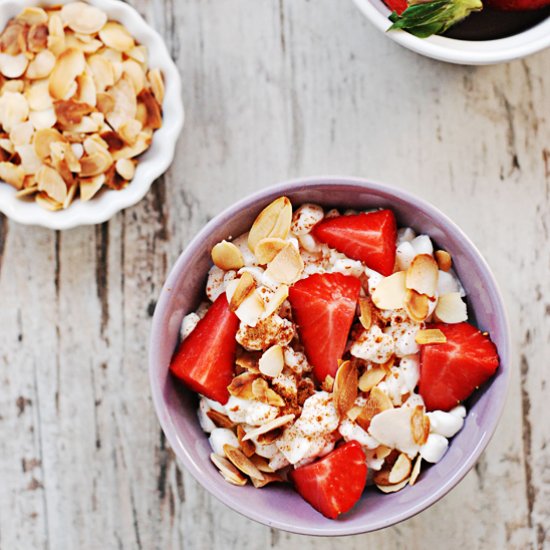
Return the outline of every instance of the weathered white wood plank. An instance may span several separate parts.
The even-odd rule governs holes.
[[[0,548],[301,548],[421,548],[446,546],[450,548],[543,548],[550,545],[550,425],[545,421],[548,375],[545,363],[550,341],[550,298],[548,236],[550,212],[550,62],[549,51],[505,66],[473,68],[450,66],[425,59],[398,47],[369,25],[350,2],[291,0],[137,0],[131,3],[164,35],[182,73],[187,122],[173,166],[141,203],[98,228],[82,228],[61,234],[0,221],[0,343],[2,367],[0,409]],[[501,282],[509,307],[516,350],[512,388],[503,420],[483,459],[458,488],[427,512],[384,532],[345,539],[304,538],[274,531],[238,516],[208,495],[176,462],[161,433],[149,396],[146,350],[152,310],[168,269],[198,229],[225,206],[254,190],[286,178],[315,174],[363,175],[397,184],[431,200],[460,224],[482,250]]]

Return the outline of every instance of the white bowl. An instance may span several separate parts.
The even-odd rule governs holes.
[[[154,132],[151,146],[139,159],[134,180],[125,188],[118,191],[104,189],[100,195],[87,202],[82,202],[77,199],[68,209],[52,212],[44,209],[33,202],[28,202],[15,197],[16,191],[13,187],[0,181],[0,211],[10,218],[20,223],[43,226],[53,229],[67,229],[82,225],[98,224],[106,221],[119,211],[135,204],[144,197],[154,180],[167,170],[174,157],[176,143],[184,122],[184,113],[181,95],[181,79],[177,68],[171,58],[161,36],[147,24],[137,11],[125,3],[117,0],[88,0],[89,4],[96,6],[104,11],[110,19],[122,22],[136,40],[147,47],[149,52],[150,66],[162,70],[165,82],[165,96],[163,104],[163,127]],[[15,16],[26,6],[38,5],[43,6],[65,4],[70,0],[0,0],[0,30],[3,29],[9,19]]]
[[[479,41],[458,40],[435,35],[425,39],[418,38],[404,31],[398,30],[388,32],[387,36],[399,44],[411,50],[426,56],[439,60],[457,64],[474,65],[483,65],[500,63],[523,57],[542,50],[550,46],[550,17],[529,29],[509,37],[495,40]],[[392,24],[388,18],[391,12],[381,0],[353,0],[368,19],[380,30],[385,33]]]

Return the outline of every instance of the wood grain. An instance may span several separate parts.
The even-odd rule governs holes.
[[[550,422],[546,422],[549,373],[546,363],[550,344],[550,293],[548,231],[550,220],[550,51],[505,65],[479,68],[451,66],[422,58],[397,46],[364,20],[351,1],[309,0],[137,0],[131,3],[163,34],[182,73],[187,119],[174,164],[140,204],[119,214],[106,224],[59,233],[0,220],[0,355],[2,368],[0,402],[0,549],[208,548],[287,549],[374,548],[480,548],[541,549],[550,547]],[[392,182],[430,200],[450,216],[473,238],[495,271],[507,299],[515,345],[513,382],[506,410],[495,437],[478,465],[450,495],[421,515],[383,532],[346,539],[322,539],[294,536],[264,527],[237,515],[209,496],[177,463],[160,430],[151,402],[147,374],[147,339],[155,303],[167,271],[195,232],[221,209],[254,190],[293,176],[325,174],[357,175]]]

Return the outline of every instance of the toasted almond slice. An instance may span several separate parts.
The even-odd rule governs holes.
[[[327,374],[325,378],[321,384],[321,389],[326,392],[330,393],[333,391],[334,385],[334,378],[329,374]]]
[[[17,20],[28,24],[29,25],[40,24],[44,24],[48,22],[48,15],[45,10],[39,7],[31,6],[26,6],[16,17]]]
[[[251,440],[255,439],[259,436],[267,433],[286,425],[290,422],[295,418],[295,414],[288,414],[286,415],[280,416],[269,422],[253,430],[249,431],[243,439],[244,440]]]
[[[412,454],[418,450],[418,446],[413,440],[411,428],[411,417],[414,411],[408,407],[399,407],[385,410],[374,416],[371,421],[369,428],[369,433],[382,444],[408,454]]]
[[[417,331],[415,336],[415,340],[417,344],[421,345],[432,344],[438,344],[445,343],[447,340],[445,334],[439,329],[424,329]]]
[[[48,210],[53,211],[57,211],[63,209],[63,204],[56,201],[53,198],[49,197],[47,193],[43,192],[39,192],[35,197],[35,200],[38,205]]]
[[[407,291],[405,284],[406,278],[406,274],[404,271],[400,271],[382,279],[376,287],[372,295],[372,300],[375,306],[380,309],[403,309]]]
[[[97,8],[82,2],[71,2],[63,6],[60,13],[61,18],[65,25],[75,32],[87,35],[95,34],[103,28],[107,21],[107,16],[104,12]]]
[[[374,387],[384,379],[386,375],[386,370],[381,367],[374,367],[367,370],[363,373],[359,379],[358,384],[359,389],[363,392],[367,392],[371,391]]]
[[[392,485],[388,485],[384,486],[380,485],[376,485],[378,489],[384,493],[391,493],[396,492],[404,488],[407,484],[409,480],[405,478],[405,480],[399,483]]]
[[[7,78],[19,78],[25,71],[29,63],[28,58],[22,53],[14,56],[4,53],[0,53],[0,73]]]
[[[23,198],[28,196],[33,195],[38,192],[38,187],[37,185],[33,185],[22,189],[15,194],[16,198]]]
[[[289,292],[289,288],[287,285],[281,284],[274,293],[267,297],[265,306],[264,317],[266,318],[270,316],[274,313],[278,311],[280,307],[287,298]]]
[[[31,122],[36,130],[51,128],[55,125],[56,121],[56,116],[53,107],[47,109],[34,111],[30,111],[28,117]]]
[[[96,93],[95,82],[93,78],[90,74],[84,73],[77,77],[78,95],[78,101],[95,107],[97,103],[97,97]]]
[[[26,47],[25,40],[26,28],[27,28],[25,23],[17,20],[10,20],[0,36],[0,50],[9,55],[15,56],[24,51]]]
[[[101,29],[99,32],[99,36],[102,42],[107,46],[117,51],[126,53],[133,49],[135,45],[134,40],[125,27],[120,24],[113,21],[108,21]]]
[[[50,147],[51,143],[64,141],[64,139],[57,129],[53,128],[44,128],[36,131],[33,137],[33,146],[38,157],[43,160],[50,155]]]
[[[349,420],[354,421],[355,421],[362,411],[363,407],[359,405],[354,405],[347,413],[346,415]]]
[[[214,453],[210,454],[210,458],[213,463],[218,469],[226,481],[239,486],[244,486],[247,482],[247,478],[224,457],[218,455]]]
[[[103,185],[105,181],[105,175],[103,174],[96,175],[98,176],[87,178],[82,178],[79,180],[80,192],[80,197],[82,201],[87,201],[94,197],[99,191]]]
[[[264,480],[258,480],[254,478],[251,478],[252,483],[255,488],[261,488],[271,483],[276,482],[280,482],[284,481],[281,475],[277,473],[264,473]]]
[[[37,156],[32,145],[27,144],[15,146],[15,149],[20,158],[20,166],[24,171],[26,175],[31,175],[36,173],[40,168],[42,164],[41,160]]]
[[[136,46],[127,52],[126,53],[130,58],[143,64],[147,64],[147,47],[140,45]]]
[[[264,275],[280,283],[291,284],[298,280],[304,269],[304,265],[303,260],[298,250],[292,243],[288,243],[275,257],[268,265]]]
[[[244,266],[244,261],[241,252],[233,243],[224,240],[214,246],[211,253],[214,264],[221,269],[226,271],[229,270],[237,270]]]
[[[259,355],[257,352],[239,351],[239,354],[236,359],[235,362],[237,366],[244,370],[252,373],[259,374],[259,370],[258,366],[259,360]]]
[[[23,80],[17,79],[12,79],[4,82],[1,87],[0,94],[4,94],[5,92],[9,92],[22,93],[25,89],[25,84]],[[1,77],[0,81],[3,80]]]
[[[401,482],[404,480],[409,478],[412,466],[410,458],[405,454],[401,453],[394,464],[390,472],[388,479],[390,484],[393,485]]]
[[[255,248],[254,253],[260,265],[265,265],[272,261],[276,257],[278,253],[288,245],[288,241],[278,238],[269,237],[259,241]]]
[[[151,135],[145,132],[140,132],[136,141],[132,146],[126,146],[121,149],[117,151],[113,151],[112,155],[115,160],[122,158],[128,159],[133,158],[138,156],[148,149],[151,143]]]
[[[337,370],[334,382],[333,391],[333,401],[339,417],[343,418],[346,414],[353,406],[357,397],[358,385],[358,374],[356,365],[350,361],[344,361]]]
[[[253,456],[249,457],[251,461],[262,473],[273,473],[275,470],[269,466],[269,461],[265,458],[255,454]]]
[[[132,180],[135,174],[136,168],[136,163],[128,159],[120,159],[116,161],[115,168],[117,173],[123,178],[128,181]]]
[[[136,120],[139,121],[143,128],[147,125],[148,115],[147,109],[144,103],[138,101],[136,116]]]
[[[137,101],[133,90],[133,86],[129,78],[124,74],[113,87],[108,91],[114,100],[114,108],[105,115],[108,122],[115,131],[124,123],[129,120],[135,119],[137,108]]]
[[[67,209],[73,201],[76,195],[76,193],[78,186],[74,183],[68,188],[67,195],[67,196],[63,204],[63,209]]]
[[[140,64],[132,59],[128,59],[122,62],[122,72],[128,76],[133,85],[136,96],[142,91],[145,85],[146,81],[146,76]]]
[[[439,273],[439,269],[437,263],[431,255],[425,254],[420,254],[415,257],[407,271],[406,276],[406,285],[407,289],[415,290],[417,293],[426,295],[432,297],[436,295]]]
[[[252,373],[244,373],[234,377],[231,382],[227,388],[231,396],[232,395],[244,399],[248,399],[250,400],[254,398],[254,395],[252,387],[253,383],[258,377],[258,376]]]
[[[259,435],[256,440],[259,445],[270,445],[279,439],[284,431],[283,428],[276,428],[264,434]]]
[[[285,239],[289,232],[292,219],[292,207],[288,197],[279,197],[260,212],[253,224],[250,230],[248,238],[248,246],[253,253],[260,240],[270,237]]]
[[[104,174],[110,168],[113,163],[113,159],[109,153],[101,153],[100,151],[88,156],[84,156],[80,159],[81,171],[80,175],[85,178]]]
[[[268,384],[265,379],[261,378],[257,378],[252,384],[252,391],[255,399],[263,403],[278,407],[282,407],[285,405],[285,401],[273,390],[269,388]]]
[[[430,421],[428,416],[424,412],[424,408],[420,405],[415,407],[411,416],[411,421],[410,419],[412,437],[414,442],[419,445],[423,445],[427,441],[430,431]]]
[[[26,145],[30,143],[34,132],[34,128],[30,122],[26,121],[13,126],[11,131],[9,137],[14,146]]]
[[[139,137],[140,133],[142,129],[142,124],[138,120],[134,119],[128,119],[121,124],[118,129],[118,134],[127,145],[133,146],[137,141]]]
[[[256,286],[254,279],[249,272],[244,272],[239,279],[236,287],[230,299],[229,308],[230,306],[231,311],[236,311],[243,302],[255,288]]]
[[[164,83],[161,71],[157,68],[150,70],[147,74],[147,78],[151,88],[151,90],[158,104],[162,106],[164,98],[165,90]]]
[[[0,148],[4,151],[8,153],[8,155],[3,154],[2,153],[1,158],[8,158],[15,153],[14,145],[10,139],[8,138],[3,138],[1,139],[0,140]]]
[[[48,26],[45,24],[33,24],[28,31],[27,40],[28,51],[27,54],[30,59],[29,51],[35,53],[38,53],[42,51],[46,51],[47,46],[48,42]]]
[[[393,451],[391,448],[383,445],[381,445],[376,448],[375,453],[376,458],[381,459],[388,457]]]
[[[0,98],[0,123],[6,132],[11,132],[14,126],[26,120],[29,113],[29,109],[27,100],[23,94],[15,92],[5,92]]]
[[[48,24],[48,33],[47,48],[56,56],[61,55],[66,46],[65,39],[64,26],[60,16],[56,13],[52,13],[49,17]]]
[[[92,74],[95,83],[96,91],[99,93],[103,93],[108,88],[114,85],[115,82],[114,77],[114,72],[112,63],[103,55],[95,54],[97,55],[92,55],[87,58],[87,62]],[[114,107],[114,97],[110,96],[112,99]],[[99,105],[99,96],[98,98],[98,107]],[[102,110],[102,112],[106,112]]]
[[[25,175],[23,168],[14,164],[10,162],[0,162],[0,179],[11,185],[17,189],[21,189],[22,188]]]
[[[443,250],[436,250],[435,253],[435,258],[437,263],[440,270],[447,272],[451,269],[452,265],[452,257],[447,251]]]
[[[258,322],[263,316],[265,309],[264,303],[260,295],[257,290],[252,290],[241,303],[235,311],[235,313],[240,320],[245,324],[251,327],[255,327]]]
[[[372,419],[377,415],[386,410],[393,409],[393,403],[386,393],[381,390],[377,387],[374,387],[370,392],[366,403],[358,417],[355,419],[357,424],[366,431],[369,429]]]
[[[371,304],[369,299],[360,297],[359,300],[360,314],[359,319],[362,326],[368,331],[372,325],[373,319],[373,314]]]
[[[272,346],[264,352],[259,361],[259,371],[266,376],[273,377],[271,378],[278,376],[282,371],[284,367],[284,359],[282,347],[278,344]]]
[[[422,459],[421,455],[418,455],[411,472],[409,483],[411,486],[415,484],[417,480],[421,470],[421,465]]]
[[[425,321],[429,314],[429,306],[430,298],[425,294],[420,294],[414,290],[410,289],[406,291],[405,309],[410,318],[414,321],[419,323]]]
[[[56,61],[55,55],[50,50],[44,50],[39,52],[29,64],[25,74],[25,77],[31,80],[36,80],[48,77],[54,69]]]
[[[138,94],[138,98],[145,106],[147,111],[147,115],[146,126],[152,129],[158,129],[162,127],[162,114],[161,107],[150,90],[145,88]]]
[[[255,453],[256,448],[254,443],[251,440],[243,441],[243,439],[246,433],[242,425],[237,425],[237,436],[241,450],[246,457],[250,459]],[[253,460],[250,461],[256,466]]]
[[[211,409],[206,412],[206,414],[217,427],[224,428],[233,429],[235,425],[227,416],[213,409]]]
[[[252,478],[259,480],[263,480],[264,476],[258,469],[245,455],[241,450],[230,445],[226,444],[223,449],[228,459],[238,470]]]
[[[90,114],[94,109],[92,105],[71,99],[67,101],[63,100],[58,100],[54,101],[54,109],[58,123],[62,126],[69,126],[79,124],[82,120],[84,116]]]
[[[26,92],[26,96],[30,110],[42,110],[51,108],[54,105],[48,91],[48,84],[47,80],[39,80],[29,86]]]
[[[49,92],[52,97],[58,99],[64,99],[70,91],[75,82],[76,77],[82,74],[85,70],[86,62],[82,52],[74,48],[69,48],[62,53],[58,58],[55,66],[49,77]]]
[[[65,182],[59,173],[49,166],[43,165],[35,176],[39,191],[42,191],[57,202],[63,204],[67,196],[67,187]]]
[[[95,153],[108,153],[108,144],[101,137],[96,134],[94,134],[84,139],[83,143],[83,147],[86,154],[91,155]]]
[[[443,295],[439,297],[434,313],[437,320],[449,324],[459,323],[467,320],[468,318],[467,308],[459,293],[456,292]]]

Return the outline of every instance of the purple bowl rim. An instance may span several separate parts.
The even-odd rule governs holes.
[[[163,286],[154,312],[149,347],[149,377],[155,410],[164,433],[175,454],[203,488],[231,509],[248,518],[270,527],[297,534],[313,536],[347,536],[380,530],[411,518],[437,502],[455,487],[471,470],[491,440],[502,415],[509,391],[511,376],[510,358],[511,342],[510,325],[501,291],[489,265],[472,241],[449,217],[429,202],[398,187],[364,178],[335,176],[314,176],[288,180],[262,189],[244,197],[215,216],[200,230],[181,253],[172,268]],[[393,516],[388,516],[369,525],[350,527],[345,523],[333,521],[331,525],[320,528],[301,528],[285,522],[271,520],[263,514],[247,508],[246,504],[228,497],[227,493],[217,484],[204,477],[199,466],[192,460],[169,418],[162,394],[162,390],[156,378],[157,367],[154,355],[162,337],[160,319],[164,317],[170,298],[170,291],[188,259],[199,252],[207,235],[221,223],[232,218],[250,205],[275,194],[283,194],[309,187],[319,188],[352,185],[365,190],[390,194],[403,201],[420,207],[432,218],[444,226],[446,233],[453,233],[470,248],[480,269],[484,272],[492,288],[495,299],[493,306],[505,332],[505,337],[498,354],[507,360],[507,367],[504,371],[505,384],[497,411],[489,420],[477,445],[453,475],[435,491],[411,505],[407,510]]]

